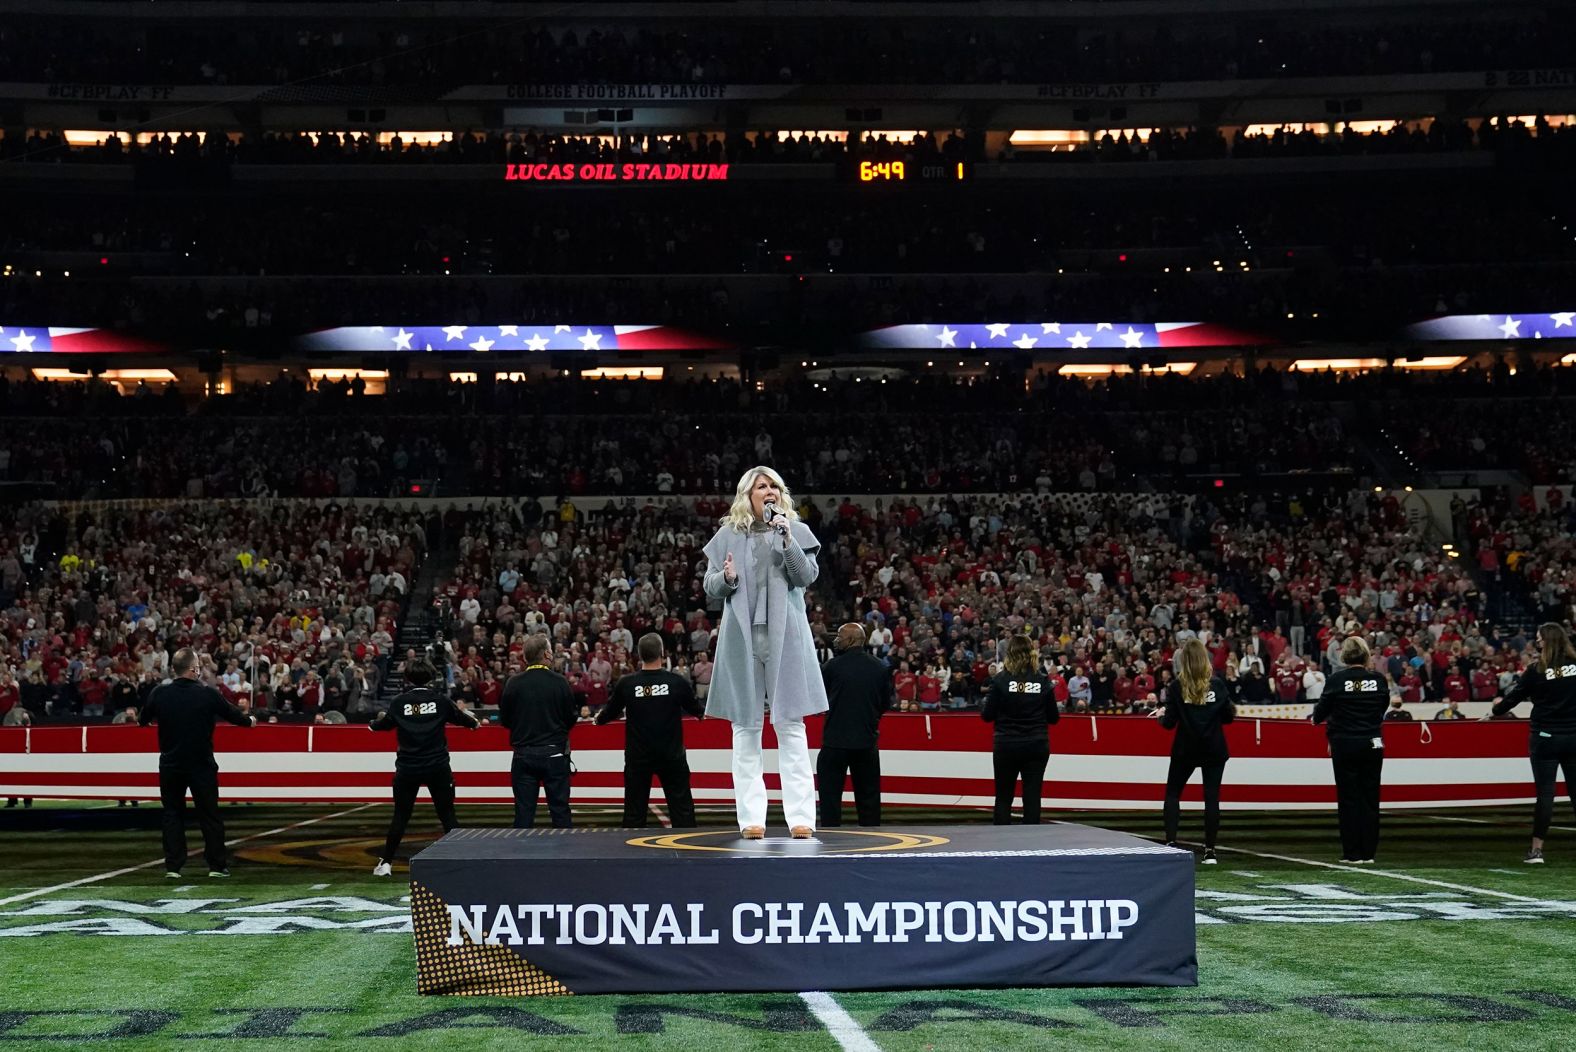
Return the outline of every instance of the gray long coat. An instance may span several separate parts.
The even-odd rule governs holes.
[[[827,711],[828,704],[806,614],[805,588],[817,579],[819,543],[807,526],[797,520],[791,523],[789,542],[784,550],[779,540],[773,544],[767,584],[769,608],[787,616],[774,616],[767,625],[772,649],[766,665],[766,694],[771,700],[774,718],[792,720]],[[724,600],[711,685],[707,698],[707,715],[727,720],[741,727],[760,728],[765,720],[761,685],[756,683],[757,664],[753,654],[751,614],[743,597],[754,593],[749,576],[753,571],[750,535],[724,525],[704,548],[709,564],[703,583],[707,595]],[[732,587],[726,583],[722,566],[731,551],[738,580]]]

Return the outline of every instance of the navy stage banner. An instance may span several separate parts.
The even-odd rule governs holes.
[[[454,831],[412,860],[412,908],[420,993],[486,995],[701,991],[775,991],[1128,984],[1177,986],[1196,984],[1192,854],[1088,826],[1038,826],[822,830],[814,841],[742,841],[734,829],[676,832],[475,829]]]

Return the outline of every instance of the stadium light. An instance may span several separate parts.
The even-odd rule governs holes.
[[[646,367],[601,367],[580,370],[581,379],[649,380],[662,380],[664,373],[664,367],[658,366]]]
[[[1410,371],[1455,369],[1467,359],[1464,355],[1428,356],[1407,360],[1397,360],[1391,363],[1379,358],[1348,358],[1302,359],[1295,360],[1290,367],[1294,371],[1349,371],[1384,368],[1388,364],[1397,369]]]

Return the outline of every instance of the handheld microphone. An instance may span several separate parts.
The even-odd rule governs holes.
[[[780,513],[775,502],[768,500],[763,505],[763,514],[767,523],[773,527],[779,534],[786,534],[787,526],[786,522],[779,524],[775,521]]]

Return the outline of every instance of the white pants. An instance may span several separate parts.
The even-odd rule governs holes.
[[[805,726],[802,719],[772,723],[778,742],[778,757],[783,795],[783,806],[788,827],[803,826],[814,829],[816,822],[815,789]],[[765,827],[768,801],[763,775],[762,728],[751,729],[735,726],[733,730],[732,774],[740,830],[753,826]]]

